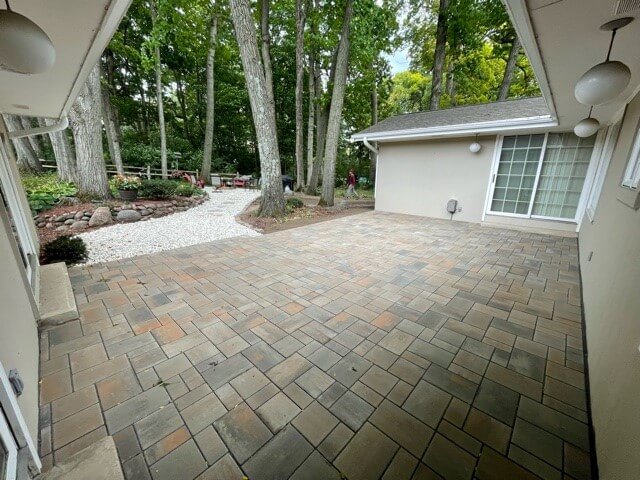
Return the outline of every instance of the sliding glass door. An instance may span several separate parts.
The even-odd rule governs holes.
[[[512,216],[556,219],[563,220],[575,220],[596,137],[580,138],[571,133],[552,133],[546,134],[507,136],[503,138],[499,160],[493,176],[493,190],[489,213]]]

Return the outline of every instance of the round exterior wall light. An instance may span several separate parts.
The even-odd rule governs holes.
[[[618,96],[625,90],[629,83],[631,78],[631,71],[624,63],[617,61],[606,61],[593,67],[582,76],[576,84],[574,93],[577,100],[584,105],[600,105],[608,102],[614,99]]]
[[[0,69],[23,74],[36,74],[45,72],[53,66],[56,58],[55,49],[48,35],[37,25],[26,17],[9,9],[0,11]]]
[[[469,147],[470,152],[474,153],[474,154],[479,152],[480,151],[482,147],[481,144],[476,141],[477,142],[473,142]]]
[[[600,126],[599,121],[593,118],[589,117],[580,121],[574,128],[574,132],[578,137],[585,138],[589,137],[595,134],[599,130]]]

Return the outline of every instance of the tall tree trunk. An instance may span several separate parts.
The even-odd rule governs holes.
[[[142,129],[145,139],[149,139],[149,118],[148,113],[147,102],[144,87],[141,80],[139,87],[139,91],[141,100],[141,119]]]
[[[33,172],[42,172],[43,169],[37,154],[27,136],[22,138],[14,139],[13,144],[15,148],[18,166],[22,169]],[[19,116],[5,113],[4,118],[10,132],[25,129]]]
[[[521,45],[519,38],[514,31],[514,38],[506,65],[504,74],[498,96],[498,101],[503,101],[507,99],[509,92],[518,58]]]
[[[32,136],[25,137],[28,141],[36,155],[36,158],[41,159],[43,155],[41,141],[40,137],[36,135]],[[20,121],[23,129],[29,129],[34,128],[33,119],[29,117],[21,116]]]
[[[40,141],[43,148],[43,150],[52,150],[52,145],[49,137],[47,136],[40,136]],[[44,127],[46,126],[46,122],[45,118],[41,117],[40,117],[36,119],[36,123],[38,127]],[[44,156],[40,157],[44,159]],[[44,155],[44,152],[41,154]]]
[[[457,104],[455,97],[456,90],[455,77],[454,68],[455,70],[455,59],[451,58],[447,66],[447,73],[446,92],[449,97],[451,106],[456,106]]]
[[[267,98],[275,115],[275,104],[273,88],[273,80],[272,65],[270,53],[271,38],[269,29],[270,13],[270,0],[261,0],[261,11],[260,22],[262,43],[261,41],[262,55],[262,68],[264,72],[264,76],[266,85],[266,90]]]
[[[378,99],[377,82],[374,81],[373,89],[371,95],[371,119],[372,125],[378,124]],[[373,151],[369,149],[370,165],[370,172],[369,179],[372,184],[375,182],[377,165],[377,154]]]
[[[260,56],[255,39],[256,34],[249,0],[230,0],[232,19],[245,75],[260,157],[261,171],[261,190],[262,196],[259,216],[270,216],[283,215],[285,208],[275,114],[273,104],[269,99],[265,69],[260,60]]]
[[[318,187],[320,174],[323,166],[323,157],[325,145],[327,126],[329,119],[329,112],[330,106],[328,104],[316,107],[317,113],[316,142],[314,163],[313,161],[311,176],[310,174],[307,189],[307,194],[316,196]]]
[[[296,76],[295,99],[295,118],[296,124],[295,131],[296,139],[295,148],[296,170],[296,190],[301,190],[305,184],[304,177],[304,123],[303,104],[304,82],[304,33],[306,18],[306,7],[302,0],[296,0]]]
[[[183,134],[186,140],[190,141],[191,137],[190,127],[185,95],[184,90],[184,85],[182,80],[182,76],[179,72],[175,75],[176,79],[176,94],[180,108],[181,113],[183,121]]]
[[[325,148],[323,174],[323,189],[319,204],[333,207],[334,201],[335,177],[335,166],[340,135],[340,129],[348,69],[349,53],[350,47],[349,30],[353,9],[353,0],[347,0],[337,58],[327,129]]]
[[[69,112],[69,119],[73,133],[77,158],[77,180],[76,184],[79,194],[104,199],[108,199],[110,195],[102,144],[100,76],[99,64],[97,64],[91,72]]]
[[[48,134],[51,142],[56,162],[58,178],[63,181],[76,182],[77,178],[77,166],[75,154],[67,135],[67,130],[53,132]],[[45,125],[52,125],[57,122],[51,119],[45,119]]]
[[[206,124],[205,131],[201,177],[208,185],[211,181],[211,165],[212,161],[215,113],[215,106],[214,102],[215,98],[215,57],[217,42],[217,15],[215,1],[213,5],[212,19],[210,27],[210,37],[206,68],[206,88],[207,92],[206,109]]]
[[[307,133],[307,186],[312,173],[314,162],[314,136],[315,104],[315,60],[313,55],[309,55],[308,82],[308,110]]]
[[[107,84],[101,88],[102,114],[102,118],[106,134],[110,158],[115,167],[117,172],[122,175],[124,174],[123,164],[121,155],[120,142],[117,130],[110,98],[109,85]]]
[[[436,43],[432,73],[432,82],[429,110],[438,110],[442,91],[442,79],[445,60],[448,23],[448,16],[449,0],[440,0],[437,25],[436,39]]]
[[[165,124],[163,98],[162,87],[162,69],[159,45],[156,43],[154,47],[155,71],[155,77],[158,115],[160,136],[161,169],[162,179],[168,179],[167,154],[166,133]],[[150,1],[151,9],[151,16],[154,27],[157,21],[157,9],[155,0]]]

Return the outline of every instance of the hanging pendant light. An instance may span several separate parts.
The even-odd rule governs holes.
[[[631,72],[628,66],[619,61],[614,61],[610,60],[611,53],[617,30],[627,25],[633,21],[633,17],[623,17],[606,23],[599,28],[602,30],[612,32],[608,53],[605,61],[593,67],[589,70],[578,80],[574,91],[576,99],[581,103],[585,105],[600,105],[608,102],[612,100],[622,93],[629,84],[631,77]]]
[[[45,72],[53,66],[56,58],[55,49],[49,37],[41,28],[28,18],[11,10],[8,0],[4,0],[8,9],[0,11],[0,69],[23,74],[36,74]]]
[[[478,134],[476,134],[474,142],[470,144],[469,148],[470,152],[474,153],[474,154],[479,152],[480,151],[482,147],[480,143],[478,141]]]
[[[582,120],[574,127],[574,131],[575,135],[582,138],[586,138],[591,136],[595,134],[600,128],[600,122],[596,119],[592,117],[593,105],[590,109],[588,117]]]

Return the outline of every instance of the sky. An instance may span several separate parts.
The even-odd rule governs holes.
[[[408,48],[404,47],[391,54],[387,56],[391,67],[391,73],[394,74],[404,71],[408,70],[410,66],[410,62]]]

